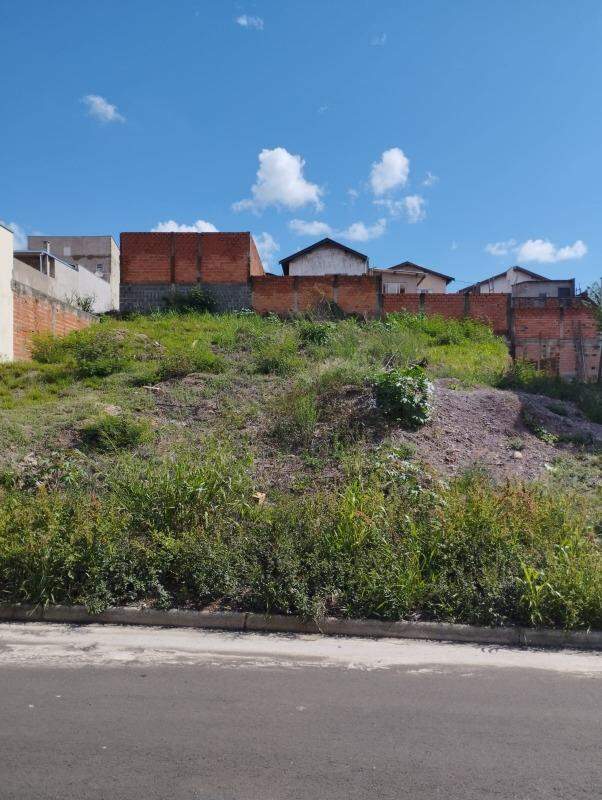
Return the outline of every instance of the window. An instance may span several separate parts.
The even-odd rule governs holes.
[[[64,246],[63,251],[64,256],[70,257],[71,255],[71,246]]]
[[[102,264],[98,264],[96,265],[96,269],[95,271],[96,275],[102,277],[104,272]]]
[[[405,294],[405,287],[398,283],[385,283],[383,288],[385,294]]]
[[[568,287],[558,287],[558,298],[567,298],[571,297],[571,289]]]

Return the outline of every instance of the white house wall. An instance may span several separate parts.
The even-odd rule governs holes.
[[[341,274],[346,275],[361,275],[367,273],[367,263],[364,259],[335,247],[324,246],[303,255],[297,257],[289,263],[289,276],[315,276]]]
[[[54,279],[15,257],[13,271],[15,281],[56,299],[73,304],[76,297],[94,296],[93,311],[99,313],[111,310],[112,306],[111,286],[108,282],[84,269],[75,270],[58,260],[54,260],[55,270]]]
[[[0,361],[8,361],[13,359],[13,303],[12,282],[13,260],[13,233],[0,224]]]

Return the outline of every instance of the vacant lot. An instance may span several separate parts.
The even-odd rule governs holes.
[[[602,626],[602,558],[599,547],[601,492],[599,391],[549,382],[527,371],[510,370],[507,345],[479,323],[393,314],[385,322],[298,320],[287,322],[251,315],[169,314],[103,322],[64,340],[39,339],[33,362],[0,367],[0,596],[7,600],[85,602],[92,608],[143,600],[155,604],[247,608],[317,616],[330,614],[441,619],[496,624],[514,622],[571,626]],[[413,430],[382,411],[374,387],[380,374],[422,364],[434,385],[432,420]]]

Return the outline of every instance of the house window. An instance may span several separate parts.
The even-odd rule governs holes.
[[[405,287],[398,283],[384,283],[384,294],[405,294]]]
[[[103,275],[103,265],[101,264],[97,264],[96,267],[96,275],[102,277]]]
[[[569,287],[558,287],[558,298],[567,298],[571,297],[571,291]]]

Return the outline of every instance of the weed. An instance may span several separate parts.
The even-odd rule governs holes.
[[[82,441],[87,447],[103,451],[110,451],[125,448],[134,447],[149,439],[150,431],[148,423],[136,421],[123,414],[114,415],[103,414],[85,424],[81,429],[81,435]]]
[[[411,427],[419,427],[429,421],[432,413],[431,397],[432,393],[432,386],[427,379],[424,369],[416,366],[403,371],[394,370],[377,374],[374,379],[375,394],[377,405],[384,414],[392,419],[398,420]]]
[[[198,312],[211,312],[215,310],[215,299],[205,290],[199,286],[195,286],[187,291],[178,291],[168,297],[166,301],[166,307],[179,313]]]

